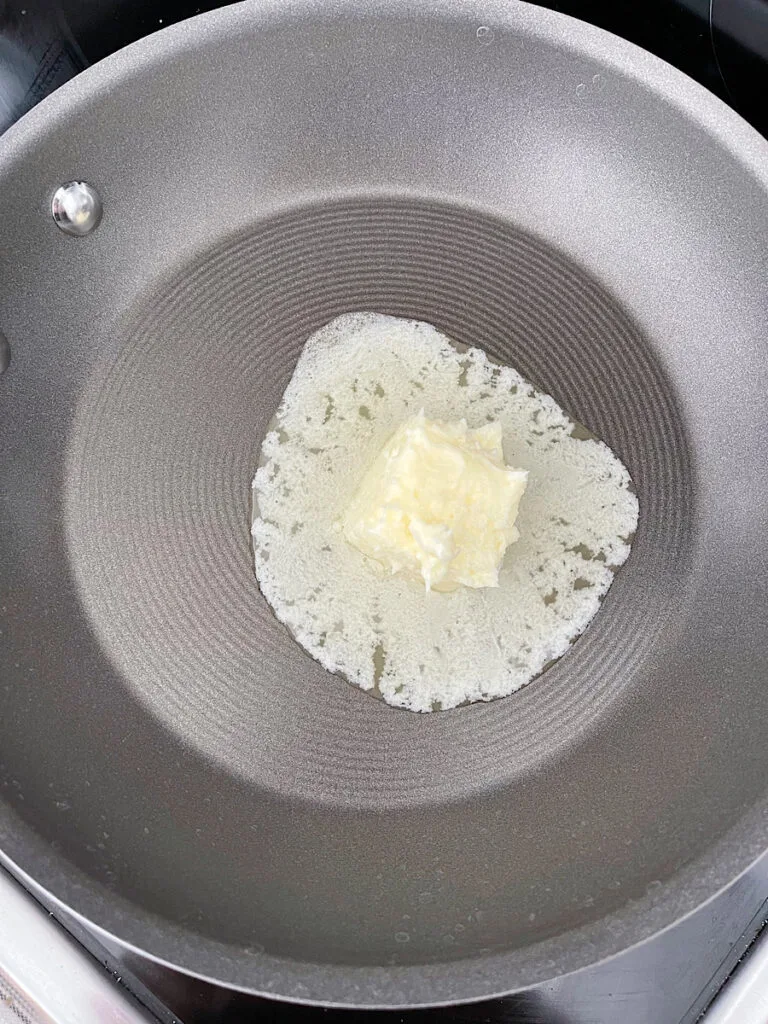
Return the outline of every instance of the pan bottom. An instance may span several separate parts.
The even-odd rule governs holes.
[[[399,804],[438,801],[504,783],[582,733],[624,686],[636,678],[679,588],[685,536],[684,510],[690,486],[684,437],[672,394],[647,343],[618,302],[563,254],[511,226],[470,209],[404,199],[358,200],[305,206],[266,221],[208,253],[154,293],[109,344],[80,397],[69,457],[67,527],[71,561],[93,629],[124,682],[172,731],[257,785],[312,801]],[[630,566],[620,574],[599,617],[567,657],[526,690],[492,707],[471,707],[427,722],[410,722],[326,673],[299,649],[262,599],[254,579],[249,538],[249,487],[263,437],[307,335],[340,313],[360,308],[430,321],[461,344],[481,346],[495,361],[511,364],[611,446],[630,469],[640,497],[641,521]]]
[[[639,760],[624,751],[640,720],[626,715],[633,700],[649,711],[666,684],[664,660],[676,641],[670,609],[679,606],[688,571],[691,478],[682,422],[652,346],[613,297],[563,254],[509,224],[467,208],[413,200],[360,198],[295,208],[228,240],[158,286],[103,344],[78,397],[66,464],[64,523],[67,560],[80,607],[71,620],[71,649],[98,651],[91,700],[115,719],[120,761],[157,795],[139,822],[124,808],[105,817],[98,800],[84,816],[77,834],[97,833],[94,844],[71,854],[142,905],[198,932],[280,956],[342,964],[408,964],[452,960],[515,948],[593,920],[637,894],[686,854],[686,835],[655,848],[651,824],[659,812],[654,784],[634,794]],[[612,447],[629,468],[638,491],[642,514],[632,551],[593,623],[567,655],[530,685],[507,699],[424,717],[393,709],[326,672],[299,648],[265,603],[255,581],[250,543],[250,484],[263,436],[307,336],[330,318],[356,307],[427,320],[464,345],[480,345],[495,360],[512,364]],[[667,752],[665,766],[685,771],[683,748]],[[111,850],[131,849],[130,863],[112,861]]]

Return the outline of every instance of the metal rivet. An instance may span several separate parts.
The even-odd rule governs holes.
[[[2,374],[9,366],[11,358],[11,352],[10,345],[4,335],[0,331],[0,374]]]
[[[86,235],[95,229],[99,223],[102,215],[102,204],[97,192],[84,181],[71,181],[60,186],[54,194],[51,205],[52,215],[58,227],[67,234],[78,236]]]

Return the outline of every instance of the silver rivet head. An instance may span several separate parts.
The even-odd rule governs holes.
[[[102,204],[97,192],[84,181],[71,181],[59,187],[54,194],[51,207],[53,218],[59,228],[67,234],[78,236],[86,235],[95,229],[99,223],[102,215]]]

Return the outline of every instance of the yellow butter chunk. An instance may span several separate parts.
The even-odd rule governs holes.
[[[526,488],[527,472],[507,467],[504,462],[501,424],[495,421],[471,430],[465,420],[448,424],[427,419],[422,411],[396,430],[366,473],[342,521],[342,531],[347,541],[390,573],[399,573],[424,584],[427,590],[451,591],[462,585],[473,588],[498,586],[499,569],[507,547],[519,537],[515,524],[520,500]]]

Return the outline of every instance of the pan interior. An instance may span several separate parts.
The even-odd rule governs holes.
[[[512,779],[558,746],[572,742],[640,671],[682,579],[685,534],[682,517],[690,489],[684,437],[671,394],[643,339],[616,301],[565,257],[509,225],[458,207],[393,199],[333,202],[296,209],[266,222],[203,257],[149,298],[111,343],[82,394],[68,459],[67,524],[71,564],[94,631],[122,680],[170,729],[255,785],[320,802],[399,805],[455,799]],[[527,692],[494,706],[464,709],[426,722],[383,708],[318,667],[277,623],[255,584],[249,545],[249,488],[263,437],[306,337],[340,312],[368,309],[431,321],[460,344],[482,346],[495,360],[515,366],[613,447],[628,466],[640,494],[642,520],[631,567],[618,581],[589,635]]]
[[[67,449],[62,516],[67,563],[62,580],[88,621],[67,648],[73,679],[57,684],[90,708],[68,719],[67,735],[97,767],[104,743],[110,744],[110,771],[72,801],[75,782],[64,768],[50,796],[77,813],[78,828],[58,838],[69,857],[146,907],[206,934],[283,956],[350,964],[422,963],[507,950],[595,918],[623,902],[688,853],[688,833],[654,848],[647,829],[658,809],[654,783],[635,789],[638,756],[617,756],[626,738],[634,697],[663,691],[665,658],[675,635],[668,618],[686,581],[692,484],[684,433],[673,393],[645,339],[616,300],[563,254],[514,226],[466,207],[412,199],[363,197],[301,206],[262,222],[211,250],[154,289],[104,342],[80,391]],[[249,487],[262,438],[306,337],[328,319],[356,307],[431,321],[461,344],[479,344],[496,360],[512,364],[612,446],[629,468],[640,495],[641,520],[631,555],[588,632],[554,668],[511,698],[425,717],[391,709],[326,672],[299,649],[262,600],[253,573],[249,537]],[[103,796],[122,778],[135,780],[106,812]],[[665,767],[686,767],[684,750],[667,756]]]

